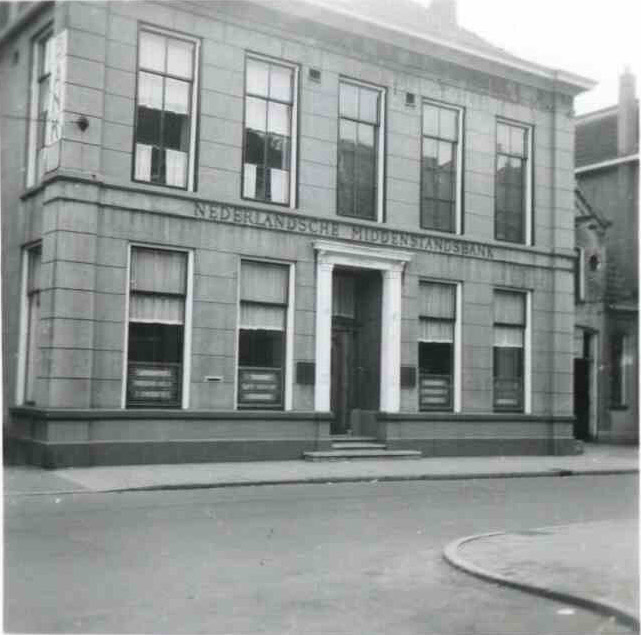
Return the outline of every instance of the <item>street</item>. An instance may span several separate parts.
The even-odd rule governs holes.
[[[638,475],[623,475],[275,486],[150,492],[5,497],[4,606],[5,632],[153,633],[296,633],[490,634],[625,633],[629,630],[597,614],[478,580],[451,568],[442,558],[442,549],[450,541],[470,534],[637,516]]]

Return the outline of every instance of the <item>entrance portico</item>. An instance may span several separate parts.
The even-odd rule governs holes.
[[[327,412],[331,410],[332,306],[334,267],[340,267],[381,272],[382,278],[380,370],[380,412],[397,413],[400,407],[400,376],[402,297],[402,278],[404,267],[412,258],[412,253],[398,250],[382,250],[330,241],[318,241],[313,244],[317,255],[316,268],[315,390],[314,401],[316,412]]]

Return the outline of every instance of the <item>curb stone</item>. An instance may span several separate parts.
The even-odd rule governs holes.
[[[613,602],[589,596],[583,596],[556,590],[543,584],[518,581],[480,567],[459,555],[458,551],[466,543],[487,538],[506,535],[506,532],[493,532],[464,537],[448,544],[443,551],[443,557],[452,566],[464,572],[484,580],[490,581],[549,599],[570,604],[593,611],[608,617],[613,617],[622,624],[632,628],[635,632],[639,632],[640,626],[639,619],[627,609]]]

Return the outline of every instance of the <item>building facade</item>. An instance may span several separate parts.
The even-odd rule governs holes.
[[[2,90],[2,186],[4,386],[6,446],[45,466],[291,458],[330,446],[333,435],[373,435],[393,449],[418,449],[426,456],[485,454],[558,454],[574,452],[573,407],[575,220],[572,99],[592,82],[515,58],[458,26],[453,1],[435,0],[429,9],[411,2],[307,2],[74,2],[34,3],[17,13],[0,35]]]
[[[610,224],[605,236],[605,245],[608,255],[608,261],[605,291],[605,323],[601,369],[603,384],[603,406],[600,410],[598,431],[594,437],[604,441],[623,442],[638,442],[639,411],[638,396],[638,252],[639,248],[638,219],[639,197],[639,109],[634,76],[627,70],[620,78],[619,101],[617,105],[578,117],[576,123],[576,179],[586,199]]]

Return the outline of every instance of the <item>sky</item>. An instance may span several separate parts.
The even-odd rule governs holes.
[[[580,114],[617,104],[619,76],[628,65],[637,78],[637,97],[641,80],[641,0],[458,0],[458,18],[459,24],[509,52],[530,61],[580,75],[598,82],[597,87],[575,98],[575,113]],[[421,0],[428,5],[430,0]]]

